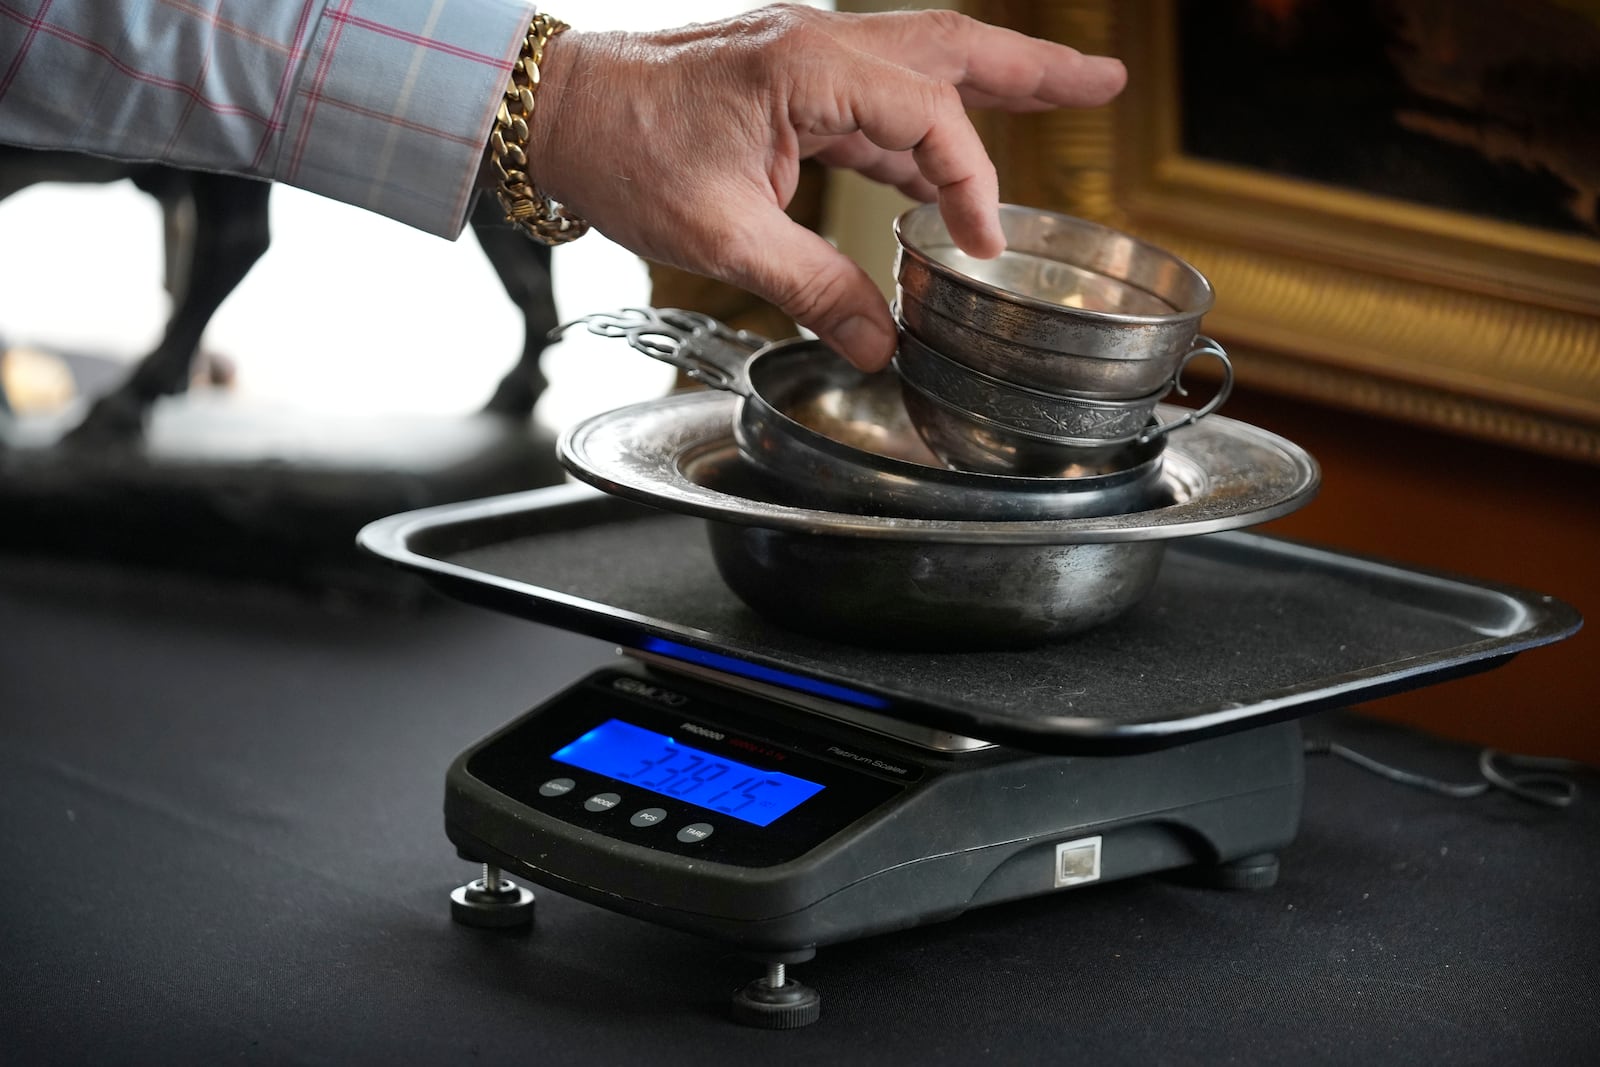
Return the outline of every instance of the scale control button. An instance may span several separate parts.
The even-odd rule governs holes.
[[[607,792],[593,795],[584,802],[585,809],[592,812],[598,812],[607,811],[619,804],[621,800],[619,794]]]
[[[639,810],[632,815],[630,819],[631,824],[636,827],[644,827],[656,825],[666,818],[666,811],[658,806]]]
[[[683,827],[676,833],[677,840],[684,843],[698,843],[711,836],[714,831],[714,827],[706,823],[695,823]]]
[[[549,780],[543,783],[539,788],[540,795],[546,797],[554,797],[561,796],[571,791],[576,786],[572,778],[559,777]]]

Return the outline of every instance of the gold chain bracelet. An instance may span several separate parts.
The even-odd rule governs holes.
[[[496,117],[490,140],[491,157],[496,174],[495,193],[508,220],[534,239],[550,246],[574,240],[588,231],[590,224],[544,194],[529,180],[527,149],[545,47],[552,38],[569,28],[564,22],[539,13],[532,20]]]

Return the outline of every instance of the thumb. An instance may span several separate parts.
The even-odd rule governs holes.
[[[862,268],[817,234],[796,223],[775,208],[762,213],[762,224],[744,232],[722,256],[730,281],[776,305],[799,324],[815,332],[823,342],[855,366],[868,372],[884,369],[893,356],[897,343],[894,321],[877,286]]]

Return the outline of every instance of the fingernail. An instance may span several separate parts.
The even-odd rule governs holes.
[[[834,345],[845,358],[862,370],[871,371],[881,370],[892,358],[895,340],[874,320],[864,315],[857,315],[846,319],[833,331]]]

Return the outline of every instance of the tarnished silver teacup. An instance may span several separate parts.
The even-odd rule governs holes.
[[[978,260],[958,250],[935,205],[923,205],[904,213],[895,223],[898,308],[903,329],[945,356],[1002,381],[1051,394],[1112,399],[1143,397],[1170,383],[1195,348],[1200,319],[1213,305],[1213,288],[1199,271],[1174,254],[1107,226],[1055,212],[1003,204],[999,213],[1008,248],[993,260]]]
[[[1140,397],[1112,399],[1061,396],[1009,383],[951,360],[902,331],[894,365],[900,377],[906,412],[930,450],[953,468],[966,471],[1029,477],[1061,477],[1068,470],[1114,471],[1163,442],[1166,434],[1207,416],[1226,400],[1232,385],[1231,365],[1220,347],[1192,349],[1169,382]],[[1221,360],[1225,371],[1219,390],[1206,404],[1164,424],[1155,418],[1156,405],[1171,391],[1187,393],[1180,380],[1184,363],[1206,354]]]

